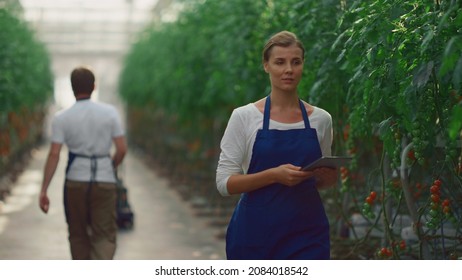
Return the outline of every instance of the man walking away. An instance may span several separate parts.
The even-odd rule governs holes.
[[[39,200],[40,207],[44,214],[48,212],[50,205],[47,190],[58,165],[60,152],[62,145],[66,145],[69,151],[64,187],[64,204],[72,259],[113,259],[115,253],[117,228],[116,221],[116,180],[114,171],[124,158],[127,148],[119,114],[113,106],[107,104],[94,102],[89,99],[95,87],[95,77],[90,69],[83,67],[78,67],[71,72],[71,82],[76,101],[74,105],[57,113],[52,120],[51,144],[44,171],[44,175]],[[115,147],[115,151],[111,157],[112,143]]]

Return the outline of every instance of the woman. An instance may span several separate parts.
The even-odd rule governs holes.
[[[241,194],[241,198],[235,210],[228,227],[226,239],[227,259],[330,259],[329,223],[317,189],[333,185],[337,179],[337,171],[323,167],[312,171],[301,171],[302,167],[325,155],[331,155],[332,133],[332,122],[330,114],[323,110],[300,100],[298,96],[297,88],[302,76],[304,61],[304,47],[294,33],[283,31],[272,36],[266,44],[263,51],[263,66],[271,81],[271,93],[266,97],[256,102],[238,108],[233,111],[221,142],[221,152],[217,170],[217,187],[222,196]]]

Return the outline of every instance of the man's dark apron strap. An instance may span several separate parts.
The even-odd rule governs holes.
[[[97,155],[99,156],[94,155],[90,156],[81,154],[77,154],[69,151],[68,156],[68,161],[65,173],[67,177],[67,175],[73,162],[77,157],[86,158],[91,160],[91,175],[89,184],[89,188],[87,190],[86,196],[86,200],[88,212],[88,223],[92,222],[91,221],[90,200],[90,196],[93,183],[96,182],[97,163],[97,159],[101,158],[110,157],[110,155]],[[69,223],[69,217],[67,201],[67,187],[65,183],[64,188],[64,204],[66,219]]]

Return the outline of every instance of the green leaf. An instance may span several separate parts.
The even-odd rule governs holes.
[[[416,87],[420,88],[426,85],[432,72],[434,66],[434,62],[432,61],[429,62],[421,66],[417,72],[414,76],[413,83]]]
[[[392,119],[391,117],[387,119],[382,121],[378,126],[378,129],[379,135],[383,140],[386,135],[387,135],[390,130]]]
[[[459,9],[457,12],[457,17],[454,19],[453,24],[458,28],[462,28],[462,9]]]
[[[430,43],[433,39],[435,35],[435,34],[433,30],[434,29],[430,29],[427,33],[422,42],[421,47],[421,54],[425,52],[430,44]]]
[[[448,42],[445,48],[443,55],[441,66],[438,72],[438,75],[440,78],[444,76],[454,69],[458,60],[461,55],[462,45],[462,36],[453,36]]]
[[[462,128],[462,106],[455,106],[452,111],[451,118],[451,120],[449,124],[449,135],[452,140],[455,140],[458,136],[459,135]]]
[[[456,65],[454,69],[453,78],[453,83],[454,87],[456,90],[460,90],[462,85],[462,56],[460,56]]]

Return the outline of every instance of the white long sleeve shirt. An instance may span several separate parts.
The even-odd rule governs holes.
[[[233,111],[221,141],[221,151],[216,172],[216,182],[217,188],[221,195],[228,196],[227,183],[230,176],[237,174],[246,174],[251,160],[253,147],[258,130],[262,129],[263,123],[263,112],[262,114],[253,102],[244,106],[237,108]],[[333,135],[331,115],[326,111],[316,106],[309,116],[310,126],[316,130],[322,153],[323,156],[330,156]],[[287,130],[294,129],[301,129],[305,127],[304,121],[293,123],[282,123],[270,119],[269,129]]]

